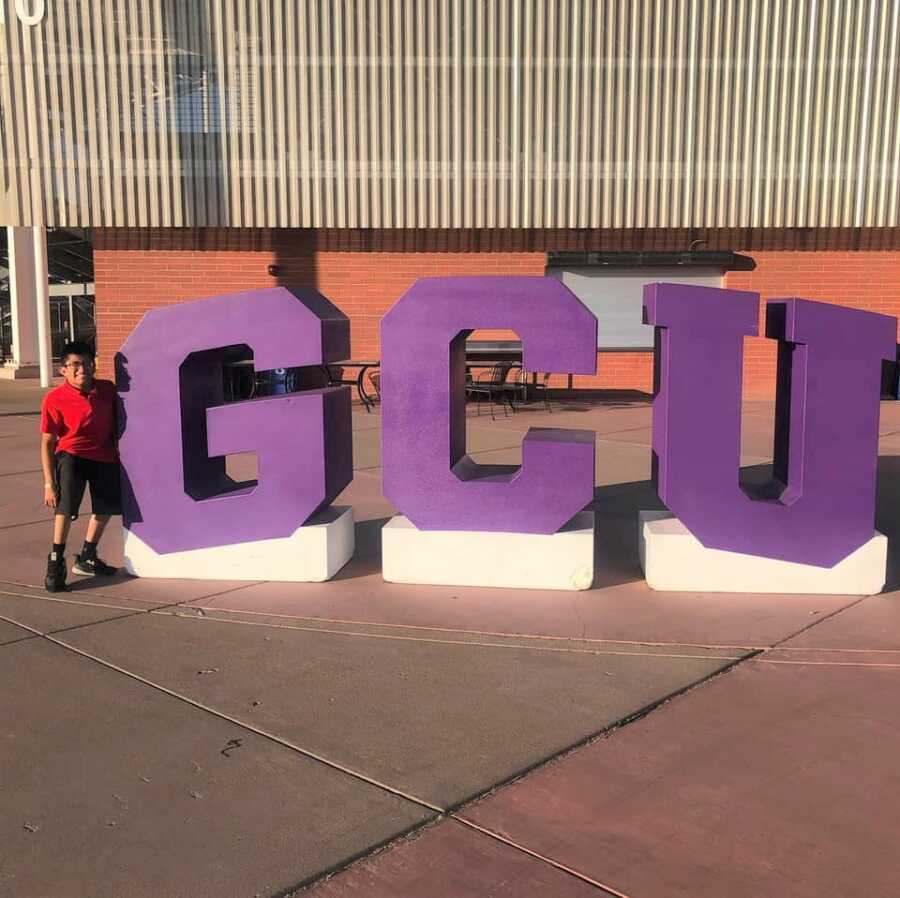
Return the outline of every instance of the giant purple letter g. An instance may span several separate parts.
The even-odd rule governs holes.
[[[168,306],[147,313],[117,355],[117,384],[120,395],[120,452],[123,469],[123,521],[126,527],[159,554],[289,536],[316,511],[330,503],[353,478],[349,391],[345,388],[314,390],[225,404],[223,366],[236,347],[250,347],[256,370],[320,365],[349,355],[349,320],[315,290],[291,290],[281,287]],[[256,451],[258,480],[248,488],[239,488],[226,476],[225,455]]]

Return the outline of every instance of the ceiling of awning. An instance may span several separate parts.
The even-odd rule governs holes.
[[[74,228],[55,228],[47,230],[47,246],[49,283],[54,284],[77,283],[91,283],[94,279],[92,248],[89,230]],[[6,228],[0,228],[0,268],[9,269]],[[9,276],[4,273],[3,280]]]

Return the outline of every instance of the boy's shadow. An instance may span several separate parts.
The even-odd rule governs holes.
[[[126,404],[121,394],[130,392],[131,377],[128,371],[128,359],[123,353],[117,352],[114,359],[115,379],[117,392],[116,407],[116,439],[120,441],[127,428],[127,415]],[[132,522],[142,522],[141,512],[126,467],[120,466],[121,498],[123,519]]]
[[[74,592],[95,590],[103,586],[113,586],[134,581],[138,578],[128,573],[125,568],[121,566],[113,576],[84,576],[74,575],[69,571],[66,582],[65,592]]]

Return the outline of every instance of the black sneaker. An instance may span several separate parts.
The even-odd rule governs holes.
[[[53,552],[48,556],[45,580],[45,587],[46,591],[51,592],[64,591],[66,587],[66,568],[64,555]]]
[[[87,558],[79,554],[76,558],[72,571],[75,574],[85,576],[111,576],[117,573],[117,568],[108,565],[97,557]]]

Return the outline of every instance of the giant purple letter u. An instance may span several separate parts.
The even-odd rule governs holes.
[[[554,533],[592,500],[594,479],[594,432],[532,427],[524,438],[522,468],[479,465],[466,455],[465,412],[465,340],[473,329],[514,329],[523,342],[523,365],[526,370],[592,374],[596,369],[597,319],[561,282],[545,277],[449,277],[421,279],[398,300],[382,321],[383,469],[384,494],[420,529],[500,531],[534,533]]]
[[[253,351],[256,370],[317,365],[349,356],[349,321],[339,310],[314,290],[292,290],[280,287],[163,307],[147,313],[123,346],[117,360],[124,495],[123,524],[159,554],[289,536],[317,510],[331,502],[353,477],[349,390],[345,388],[314,390],[224,405],[222,368],[230,347],[246,345]],[[257,452],[258,483],[237,491],[225,472],[226,454]]]
[[[873,537],[881,360],[895,358],[896,320],[885,316],[797,298],[768,302],[766,335],[779,341],[774,462],[774,476],[783,489],[777,497],[753,499],[740,489],[739,481],[742,345],[744,336],[757,334],[758,296],[752,293],[670,284],[653,284],[644,289],[645,319],[658,328],[658,393],[654,401],[653,428],[654,474],[660,498],[704,546],[825,567],[833,566]]]

